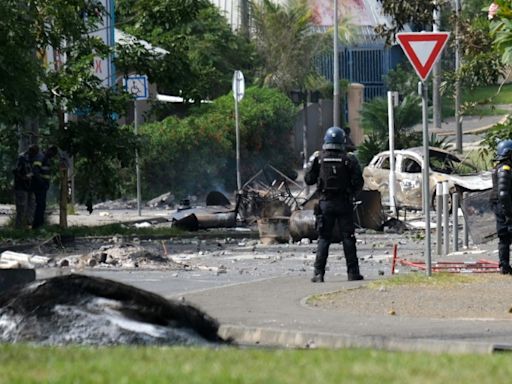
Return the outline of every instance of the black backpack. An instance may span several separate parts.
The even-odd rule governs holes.
[[[322,192],[342,192],[349,191],[351,186],[350,177],[350,167],[351,163],[350,160],[346,154],[333,152],[322,152],[319,161],[320,166],[319,177],[319,187]]]

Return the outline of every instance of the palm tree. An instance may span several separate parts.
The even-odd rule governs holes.
[[[286,93],[294,89],[303,88],[307,77],[314,72],[313,59],[325,46],[327,36],[323,33],[315,32],[312,26],[312,14],[307,0],[291,0],[285,5],[281,5],[268,0],[254,1],[250,2],[252,20],[253,24],[253,38],[257,51],[262,59],[262,64],[259,71],[258,81],[262,84],[278,88]]]
[[[366,164],[375,154],[388,148],[388,137],[389,133],[388,122],[388,110],[387,99],[380,97],[364,104],[361,113],[361,123],[364,130],[367,134],[365,141],[358,147],[359,157],[362,164]],[[395,137],[395,147],[398,149],[419,145],[421,144],[421,134],[412,130],[413,126],[421,121],[421,112],[420,97],[416,95],[410,95],[405,97],[394,111]]]
[[[421,108],[419,95],[410,95],[403,98],[400,104],[394,110],[395,141],[397,149],[405,147],[410,144],[411,128],[413,126],[421,121]],[[386,98],[379,97],[374,99],[370,102],[364,103],[361,113],[361,121],[363,129],[368,133],[372,133],[382,142],[387,143],[388,139],[388,106]]]

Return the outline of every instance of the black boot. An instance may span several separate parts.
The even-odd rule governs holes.
[[[353,281],[362,280],[365,278],[358,272],[356,273],[349,273],[348,276],[348,281]]]
[[[510,238],[508,234],[504,237],[503,235],[499,237],[498,247],[499,263],[500,273],[505,275],[512,274],[512,269],[510,265]]]
[[[357,259],[355,259],[355,262],[350,264],[348,268],[347,269],[348,281],[352,281],[363,280],[364,278],[360,273],[360,272],[358,264]]]
[[[330,242],[323,238],[318,239],[317,251],[314,264],[314,275],[310,280],[314,283],[324,282],[324,277],[325,271],[328,255],[328,250]]]
[[[356,243],[354,235],[351,233],[343,233],[343,245],[347,268],[348,281],[364,280],[364,277],[360,273],[358,260],[356,252]]]
[[[320,273],[315,273],[313,277],[311,278],[311,282],[316,283],[323,283],[324,281],[324,274]]]

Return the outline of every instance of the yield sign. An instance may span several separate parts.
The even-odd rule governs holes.
[[[398,41],[421,80],[425,81],[432,69],[434,64],[437,60],[445,46],[450,34],[447,32],[426,32],[406,33],[402,32],[397,34],[396,37]]]

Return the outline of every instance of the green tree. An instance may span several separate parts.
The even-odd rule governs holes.
[[[284,6],[270,0],[261,1],[251,1],[251,14],[254,27],[253,40],[262,62],[257,72],[257,82],[264,85],[276,87],[286,93],[293,89],[304,88],[307,77],[315,73],[313,59],[325,48],[326,34],[316,33],[312,27],[312,14],[307,1],[303,0],[291,0]]]
[[[447,49],[447,53],[443,55],[445,64],[443,74],[443,82],[441,88],[442,93],[447,93],[454,97],[454,84],[458,79],[464,89],[472,89],[479,86],[495,84],[503,73],[503,65],[500,61],[498,51],[493,48],[492,40],[486,13],[482,12],[481,3],[477,0],[462,1],[462,11],[459,17],[456,17],[453,7],[453,2],[445,0],[413,1],[389,0],[379,0],[382,4],[384,13],[391,17],[391,25],[381,25],[376,28],[377,33],[387,38],[388,42],[394,41],[395,34],[403,30],[407,24],[414,30],[431,30],[433,22],[433,10],[440,9],[442,17],[441,30],[452,31],[451,40]],[[462,64],[457,72],[453,71],[454,62],[455,28],[458,24],[462,55],[461,60]],[[467,108],[463,105],[462,110]]]
[[[384,14],[391,16],[391,24],[377,25],[376,32],[386,37],[389,42],[393,41],[396,33],[403,31],[406,25],[410,25],[416,30],[429,30],[433,23],[433,12],[446,0],[411,0],[407,1],[397,0],[378,0],[382,5],[382,10]]]
[[[20,7],[20,2],[16,0],[5,0],[0,3],[0,50],[1,54],[0,65],[0,75],[4,80],[0,89],[0,122],[9,125],[15,124],[21,121],[20,117],[32,114],[41,107],[41,90],[38,86],[38,79],[43,73],[41,66],[35,57],[37,44],[34,32],[28,27],[34,25],[26,21],[34,18],[33,10],[27,5]]]
[[[117,15],[120,21],[120,27],[138,38],[145,39],[154,45],[167,50],[168,54],[146,60],[141,50],[135,51],[135,55],[139,59],[134,69],[134,61],[130,59],[127,64],[120,60],[122,70],[128,71],[135,69],[148,75],[151,81],[157,84],[162,93],[182,96],[186,100],[191,99],[197,102],[206,99],[213,99],[230,91],[234,69],[243,69],[246,77],[250,78],[249,68],[254,56],[251,46],[245,38],[233,33],[226,20],[215,6],[206,0],[193,1],[171,0],[118,0]]]
[[[127,151],[133,153],[133,136],[120,129],[115,116],[123,113],[127,97],[121,90],[105,88],[99,79],[93,75],[92,64],[95,57],[106,57],[110,52],[109,47],[91,33],[97,29],[101,18],[106,15],[106,11],[96,0],[33,0],[22,2],[15,0],[4,0],[0,6],[0,49],[4,52],[0,61],[0,72],[10,79],[0,91],[0,112],[0,122],[4,122],[2,136],[9,143],[15,142],[17,133],[15,126],[21,126],[26,119],[36,119],[42,128],[34,140],[43,145],[56,144],[76,158],[78,183],[83,186],[80,196],[115,194],[118,184],[106,171],[110,169],[109,165],[126,156]],[[79,116],[66,123],[64,119],[64,111]],[[59,61],[54,57],[48,57],[48,52],[59,53],[63,60]],[[93,178],[102,182],[89,182]],[[7,56],[7,51],[13,55]]]
[[[494,44],[499,49],[502,54],[502,60],[505,64],[512,65],[512,7],[510,2],[502,0],[494,0],[489,7],[489,17],[491,20],[491,30],[494,37]]]

